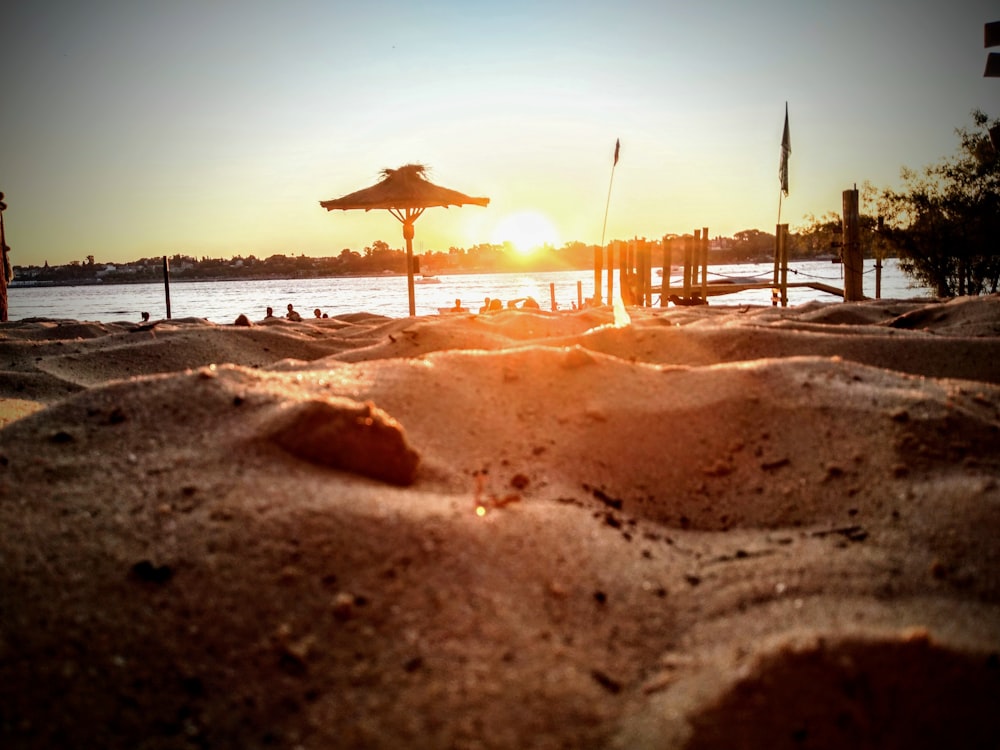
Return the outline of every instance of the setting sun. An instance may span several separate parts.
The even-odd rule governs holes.
[[[527,254],[546,244],[555,246],[558,241],[558,233],[553,223],[546,217],[540,213],[532,211],[524,211],[509,215],[500,221],[493,233],[491,241],[495,244],[502,244],[509,241],[516,251],[522,254]]]

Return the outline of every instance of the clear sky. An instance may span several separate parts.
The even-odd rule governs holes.
[[[795,228],[810,216],[840,211],[842,191],[867,180],[879,188],[898,186],[901,166],[919,168],[956,152],[955,128],[970,125],[973,107],[1000,116],[1000,80],[984,78],[983,24],[1000,19],[1000,5],[984,0],[671,0],[569,1],[255,0],[12,0],[0,8],[0,185],[9,207],[4,216],[14,264],[64,263],[94,255],[100,263],[179,253],[199,256],[337,255],[344,247],[359,250],[379,239],[401,248],[400,224],[385,211],[328,213],[317,203],[373,184],[382,168],[423,162],[435,183],[492,200],[488,208],[429,209],[416,224],[416,252],[516,238],[509,216],[532,212],[545,240],[599,243],[611,185],[606,239],[661,236],[707,226],[714,237],[754,227],[774,232],[778,209],[780,139],[787,100],[791,132],[790,195],[782,201],[782,220]],[[615,138],[621,138],[621,158],[611,182]]]

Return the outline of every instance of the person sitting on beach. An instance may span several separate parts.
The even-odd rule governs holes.
[[[301,316],[298,312],[294,310],[293,306],[290,302],[287,306],[287,313],[285,317],[289,320],[298,322],[302,320]]]

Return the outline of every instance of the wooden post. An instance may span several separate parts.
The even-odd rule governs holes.
[[[843,253],[844,275],[844,302],[864,300],[863,287],[863,260],[860,239],[859,194],[857,188],[843,191]]]
[[[695,238],[684,236],[684,260],[683,283],[683,290],[682,295],[685,300],[690,299],[692,280],[692,265],[693,247]]]
[[[630,251],[630,268],[632,305],[642,305],[642,299],[641,260],[641,253],[637,242],[634,240],[629,243]]]
[[[0,191],[0,322],[4,322],[8,321],[9,310],[7,285],[8,287],[8,268],[13,268],[9,260],[9,248],[6,243],[3,219],[3,213],[7,206],[4,200],[4,194]]]
[[[662,242],[662,271],[660,307],[667,307],[668,305],[671,286],[671,277],[670,270],[672,265],[673,245],[673,240],[664,236]]]
[[[608,246],[607,255],[607,267],[608,271],[607,286],[607,296],[608,304],[613,304],[614,286],[614,255],[616,242],[612,241]]]
[[[414,210],[407,208],[402,225],[402,231],[406,246],[407,285],[408,295],[408,307],[410,317],[415,316],[414,258],[412,247],[412,242],[415,232],[414,223],[420,214],[414,215]]]
[[[623,304],[631,304],[629,296],[631,269],[631,243],[625,243],[620,247],[619,254],[619,283],[620,293]]]
[[[555,291],[555,283],[550,281],[550,293],[551,309],[553,312],[557,310],[557,307]]]
[[[637,290],[637,304],[640,306],[645,306],[647,293],[648,281],[647,276],[648,266],[645,241],[636,241],[637,267],[637,278],[636,282]]]
[[[582,310],[583,306],[583,302],[582,281],[578,279],[577,284],[577,308]]]
[[[772,284],[776,289],[779,285],[780,263],[780,230],[776,228],[774,251],[774,263]]]
[[[169,264],[167,256],[163,256],[162,259],[165,294],[166,310],[166,318],[171,320],[171,307],[169,281]]]
[[[781,272],[781,307],[788,307],[788,224],[778,224],[778,246],[781,250],[780,256]]]
[[[649,241],[643,240],[642,246],[643,258],[643,279],[644,301],[644,306],[648,307],[652,306],[652,247]]]
[[[692,266],[691,273],[691,287],[699,285],[699,273],[701,262],[701,230],[696,228],[693,232]]]
[[[595,247],[594,252],[594,293],[593,302],[595,306],[601,305],[602,279],[602,270],[603,248],[599,247]]]
[[[707,301],[707,284],[708,250],[709,240],[707,227],[703,227],[701,238],[701,262],[702,266],[701,281],[701,297],[703,301]]]
[[[646,252],[646,246],[644,241],[636,240],[635,244],[637,277],[636,275],[636,305],[641,306],[646,306],[646,295],[648,284],[647,276],[648,266]]]
[[[883,253],[884,249],[882,239],[882,234],[884,230],[884,219],[880,215],[877,220],[877,225],[875,241],[875,253],[876,257],[875,268],[875,299],[881,299],[881,281]]]

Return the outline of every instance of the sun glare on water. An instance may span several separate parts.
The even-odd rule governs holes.
[[[502,244],[508,241],[518,253],[528,254],[547,244],[554,246],[558,243],[558,233],[553,223],[546,217],[538,212],[530,211],[525,211],[508,215],[498,223],[491,239],[494,244]]]

